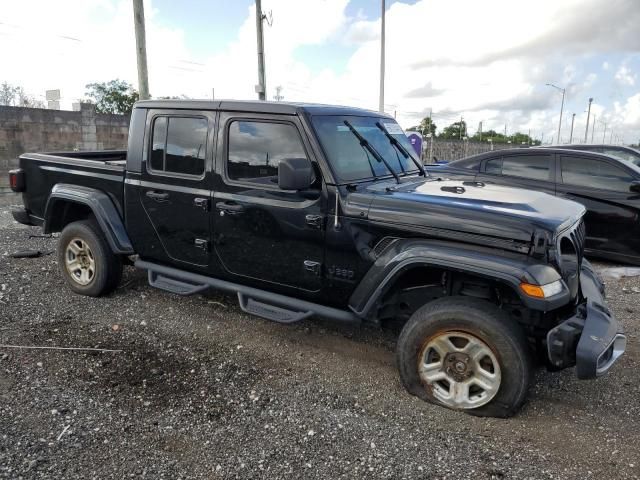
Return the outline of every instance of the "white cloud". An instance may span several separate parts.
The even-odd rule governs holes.
[[[0,73],[0,80],[21,85],[29,92],[40,96],[44,95],[44,89],[62,89],[63,105],[69,108],[71,102],[83,97],[86,83],[104,81],[118,77],[135,84],[137,80],[132,8],[130,0],[119,0],[114,3],[103,0],[57,0],[53,2],[27,1],[4,3],[0,36],[6,44],[19,45],[19,48],[3,49],[3,64],[6,69]],[[171,69],[170,65],[179,65],[179,59],[189,58],[182,32],[178,29],[159,26],[155,20],[155,13],[148,2],[145,9],[147,29],[148,61],[152,93],[172,90],[180,73]]]
[[[624,104],[617,102],[615,104],[615,110],[618,117],[623,123],[634,128],[637,135],[640,128],[640,92],[627,98]]]
[[[634,86],[637,75],[630,70],[626,64],[622,64],[616,72],[615,78],[620,84],[628,86]]]
[[[395,112],[406,127],[433,109],[437,123],[443,127],[463,114],[473,129],[482,119],[485,128],[533,130],[536,135],[553,133],[559,115],[559,93],[543,85],[550,82],[567,87],[567,101],[584,97],[584,105],[576,105],[576,129],[586,114],[581,112],[595,85],[608,76],[627,88],[635,84],[636,76],[626,62],[612,75],[609,59],[604,61],[599,75],[585,71],[586,61],[594,55],[625,54],[640,51],[640,36],[636,34],[640,16],[635,0],[538,0],[535,5],[510,0],[472,1],[420,0],[413,4],[395,3],[387,10],[387,41],[386,110]],[[83,95],[85,83],[119,77],[137,84],[131,0],[69,0],[4,2],[0,28],[0,40],[21,48],[3,49],[3,65],[0,79],[22,85],[31,93],[43,94],[45,88],[61,88],[68,103]],[[273,10],[274,26],[265,28],[268,98],[272,98],[276,85],[283,85],[285,99],[347,104],[376,109],[378,96],[379,19],[367,20],[360,11],[351,19],[345,14],[348,0],[263,0],[263,10]],[[160,22],[152,0],[145,2],[151,93],[157,96],[185,94],[194,97],[209,97],[214,86],[218,97],[253,98],[257,75],[254,7],[247,8],[245,20],[222,53],[195,63],[185,41],[185,33],[180,26]],[[327,45],[355,49],[344,68],[337,71],[330,67],[312,70],[296,50],[303,45]],[[632,105],[626,101],[609,113],[632,118]],[[564,119],[563,136],[568,136],[568,122]],[[617,25],[613,36],[610,25]]]

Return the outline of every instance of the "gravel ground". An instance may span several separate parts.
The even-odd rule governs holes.
[[[394,365],[394,333],[313,320],[287,327],[242,314],[231,298],[215,294],[184,298],[150,289],[143,273],[127,267],[121,287],[107,298],[93,299],[72,294],[58,276],[55,255],[45,255],[55,249],[56,238],[40,238],[38,229],[15,225],[8,215],[8,200],[0,198],[0,344],[39,346],[92,347],[119,350],[105,353],[0,348],[0,478],[368,478],[496,478],[640,478],[639,329],[640,277],[609,281],[609,304],[624,323],[629,339],[628,352],[608,375],[595,381],[579,382],[571,370],[553,374],[538,370],[528,403],[517,417],[506,420],[476,418],[428,405],[403,392]],[[14,259],[7,255],[26,248],[45,252],[40,258]]]

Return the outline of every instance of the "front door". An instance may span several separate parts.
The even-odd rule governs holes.
[[[150,238],[145,249],[145,257],[172,263],[176,262],[203,267],[209,265],[211,191],[207,186],[210,174],[207,170],[208,158],[212,158],[212,145],[207,140],[213,128],[215,116],[209,112],[177,114],[172,112],[151,112],[148,117],[150,137],[148,142],[146,160],[143,164],[139,192],[139,200],[154,230],[155,238]]]
[[[480,181],[502,185],[540,191],[555,195],[554,161],[553,156],[547,153],[534,152],[527,150],[522,153],[512,153],[502,154],[496,151],[496,156],[485,160],[481,166],[481,171],[476,178]]]
[[[310,158],[310,149],[303,135],[299,120],[293,116],[221,113],[218,143],[222,147],[216,161],[217,182],[214,192],[214,250],[223,266],[230,274],[264,284],[265,289],[277,285],[314,292],[320,290],[324,250],[322,181],[316,167],[317,177],[313,185],[302,191],[285,191],[278,188],[278,163],[285,158]]]
[[[557,187],[558,195],[582,204],[588,209],[585,216],[586,236],[586,247],[595,253],[606,253],[620,255],[622,259],[626,257],[640,257],[640,194],[630,191],[630,184],[636,177],[612,160],[581,157],[577,155],[560,155],[560,177]]]

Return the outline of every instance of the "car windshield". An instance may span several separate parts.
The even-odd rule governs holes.
[[[405,158],[399,149],[392,144],[383,131],[376,125],[377,121],[410,153],[415,154],[414,148],[400,126],[393,120],[386,117],[366,117],[350,116],[313,116],[312,122],[321,144],[334,172],[340,181],[348,182],[392,175],[384,163],[376,160],[374,156],[363,146],[347,125],[351,125],[386,161],[389,166],[400,176],[407,174],[414,174],[419,172],[418,168],[411,158]]]
[[[636,152],[632,150],[625,150],[609,149],[605,147],[602,152],[605,154],[621,160],[627,161],[637,166],[640,166],[640,152]]]

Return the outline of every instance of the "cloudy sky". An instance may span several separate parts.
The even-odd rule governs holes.
[[[521,131],[549,142],[557,133],[561,94],[544,84],[553,83],[568,90],[561,139],[568,142],[572,113],[576,113],[574,140],[584,140],[587,98],[594,97],[592,111],[596,117],[595,140],[601,141],[605,127],[628,143],[640,140],[640,2],[636,0],[458,0],[387,0],[387,65],[385,109],[407,128],[431,111],[439,129],[464,116],[472,134],[482,120],[484,130]],[[0,42],[3,52],[0,64],[0,80],[23,86],[31,94],[43,97],[45,89],[62,89],[63,108],[83,97],[87,83],[119,78],[137,83],[131,0],[0,0]],[[346,104],[376,109],[378,104],[380,0],[263,0],[263,10],[272,13],[272,25],[265,28],[268,97],[272,99],[279,85],[286,100]],[[250,0],[148,0],[145,4],[151,94],[155,96],[184,95],[194,98],[210,97],[213,87],[217,98],[254,98],[257,73],[254,3]]]

